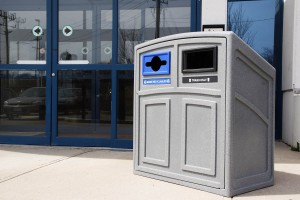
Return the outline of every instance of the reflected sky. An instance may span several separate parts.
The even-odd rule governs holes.
[[[274,36],[275,14],[275,5],[276,1],[274,0],[265,0],[263,1],[251,1],[233,2],[229,3],[229,6],[232,5],[232,10],[238,9],[241,5],[242,6],[245,12],[244,13],[244,19],[247,19],[253,23],[251,29],[251,31],[255,33],[254,43],[253,44],[253,48],[260,53],[265,49],[263,48],[268,48],[273,49],[274,43]]]

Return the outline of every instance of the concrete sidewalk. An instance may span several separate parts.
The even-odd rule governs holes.
[[[92,148],[49,147],[25,146],[0,145],[0,200],[45,200],[49,199],[54,200],[86,200],[90,200],[94,199],[101,200],[183,200],[212,200],[231,199],[201,191],[177,185],[134,175],[133,170],[132,152]],[[259,199],[266,200],[300,200],[300,153],[290,151],[291,148],[280,142],[276,142],[275,157],[275,185],[270,187],[244,194],[233,198],[237,200]]]

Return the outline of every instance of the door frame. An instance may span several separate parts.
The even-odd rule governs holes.
[[[42,71],[46,71],[46,102],[50,102],[50,106],[46,106],[45,123],[45,135],[41,136],[0,136],[0,143],[5,144],[20,144],[43,145],[50,145],[51,139],[51,116],[50,118],[51,112],[51,76],[50,78],[51,72],[51,54],[50,49],[52,49],[51,39],[52,37],[52,33],[51,29],[52,25],[51,12],[52,5],[51,0],[46,0],[46,10],[45,8],[46,16],[46,41],[48,50],[46,56],[46,64],[36,64],[32,65],[20,64],[0,64],[0,70],[15,70]]]
[[[117,16],[113,15],[112,34],[113,34],[112,39],[112,60],[113,58],[112,64],[90,64],[86,65],[68,64],[69,65],[58,64],[58,46],[59,40],[58,36],[59,28],[59,18],[58,20],[59,13],[59,9],[58,0],[53,0],[52,3],[52,32],[54,33],[52,37],[52,52],[51,50],[52,58],[52,74],[55,74],[52,77],[52,119],[52,130],[51,145],[76,146],[96,146],[118,148],[125,148],[132,149],[133,145],[133,140],[123,140],[117,139],[117,74],[118,70],[133,70],[133,65],[120,65],[116,64],[117,62],[116,56],[118,45],[117,40],[118,34],[115,34],[116,26],[118,26]],[[111,82],[112,86],[111,105],[111,138],[85,138],[59,137],[57,129],[57,102],[58,72],[62,70],[107,70],[111,71]],[[115,12],[117,5],[117,0],[114,0],[112,6],[112,11]]]

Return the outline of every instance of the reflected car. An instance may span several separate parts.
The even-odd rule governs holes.
[[[72,113],[78,113],[82,110],[84,110],[83,105],[84,107],[82,93],[82,89],[78,88],[62,88],[58,90],[58,112],[61,113],[67,114]]]
[[[18,96],[16,92],[13,90],[9,88],[1,88],[0,93],[1,104],[0,109],[0,114],[3,114],[4,113],[3,108],[4,101],[11,98]]]
[[[23,92],[17,97],[8,99],[4,102],[3,109],[5,114],[7,115],[8,119],[12,119],[18,116],[34,115],[35,114],[39,116],[39,119],[44,119],[45,117],[45,106],[46,92],[46,88],[44,87],[34,87],[27,89]]]

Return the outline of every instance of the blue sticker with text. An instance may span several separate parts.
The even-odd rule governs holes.
[[[154,78],[152,79],[143,79],[143,84],[146,85],[156,85],[167,84],[171,84],[171,79],[169,78]]]

